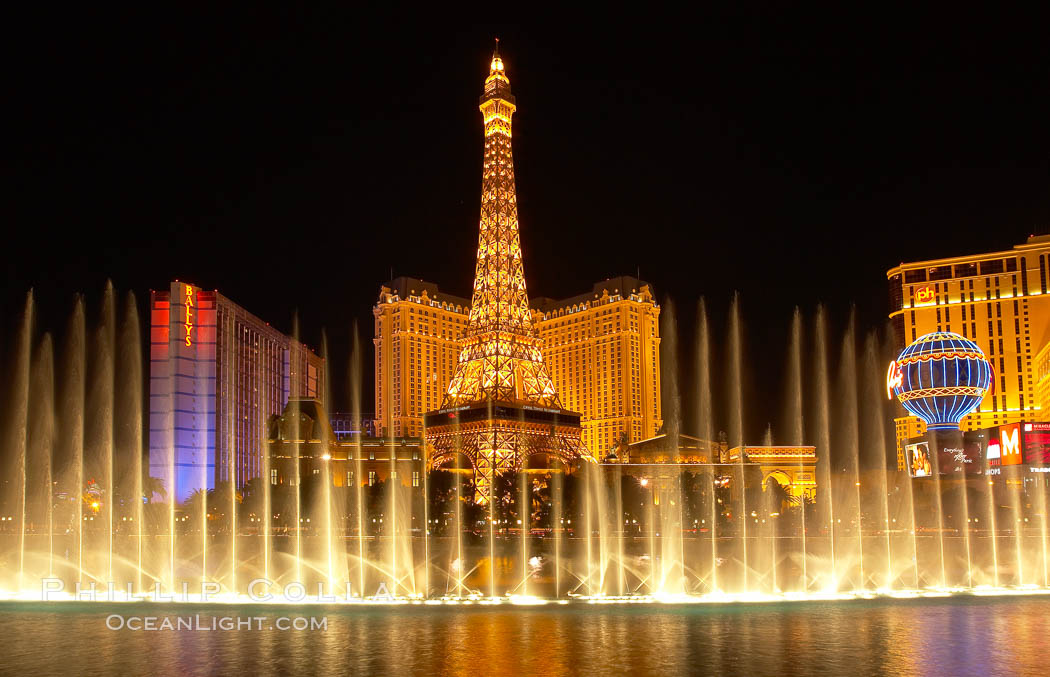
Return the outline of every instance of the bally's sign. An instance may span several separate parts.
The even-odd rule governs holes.
[[[193,288],[189,285],[185,285],[184,301],[185,309],[185,320],[184,324],[185,334],[184,340],[187,347],[192,346],[192,331],[194,324],[194,311],[195,305]]]

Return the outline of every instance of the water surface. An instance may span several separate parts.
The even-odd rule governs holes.
[[[303,607],[250,605],[215,607],[180,604],[0,604],[0,633],[4,646],[0,672],[11,674],[176,674],[180,675],[289,673],[318,674],[478,675],[651,674],[843,675],[914,674],[947,675],[1048,674],[1046,620],[1050,614],[1050,598],[954,598],[943,599],[668,606],[647,604],[523,607],[499,606]],[[212,616],[258,617],[264,629],[151,631],[109,630],[106,619],[109,615],[199,618],[209,628]],[[271,628],[279,617],[327,617],[327,630],[281,631]]]

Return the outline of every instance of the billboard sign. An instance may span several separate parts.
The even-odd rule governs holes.
[[[926,477],[932,475],[932,466],[929,451],[929,445],[926,441],[922,442],[907,444],[905,448],[909,465],[910,473],[912,477]]]
[[[967,431],[938,429],[929,431],[926,438],[931,461],[936,461],[935,467],[939,475],[975,475],[982,474],[984,470],[984,461],[987,451],[989,434],[985,431]]]
[[[1050,466],[1050,423],[1044,422],[1040,423],[1022,423],[1022,438],[1024,462],[1029,465],[1042,466]]]

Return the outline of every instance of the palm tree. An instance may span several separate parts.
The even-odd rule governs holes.
[[[182,507],[185,512],[190,515],[199,515],[207,502],[207,491],[201,487],[192,492],[188,498],[184,502]]]
[[[785,505],[791,506],[799,503],[798,497],[791,495],[787,488],[771,476],[766,480],[766,490],[771,511],[779,512],[781,508]]]
[[[148,503],[152,503],[154,495],[159,495],[163,501],[167,499],[167,492],[163,481],[159,478],[151,476],[143,477],[142,487],[143,497]]]

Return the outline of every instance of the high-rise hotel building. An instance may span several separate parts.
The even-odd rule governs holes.
[[[923,335],[937,331],[952,331],[975,341],[985,352],[993,367],[993,384],[978,409],[963,419],[960,426],[964,430],[973,430],[1022,421],[1046,420],[1047,411],[1041,408],[1037,356],[1050,340],[1050,298],[1047,294],[1050,259],[1050,235],[1028,237],[1027,242],[1004,251],[902,264],[888,271],[891,305],[891,318],[898,350]],[[898,469],[905,469],[904,442],[925,433],[924,424],[914,416],[896,418],[897,460]]]
[[[267,421],[271,415],[279,415],[291,396],[321,398],[324,392],[324,361],[298,340],[283,334],[216,291],[177,281],[167,290],[150,291],[150,398],[149,419],[150,474],[163,480],[168,491],[182,501],[199,489],[213,489],[216,483],[232,479],[238,487],[261,475]]]
[[[466,299],[442,293],[435,284],[408,277],[398,277],[380,288],[378,300],[373,310],[375,321],[374,335],[376,436],[422,437],[422,414],[439,408],[455,369],[460,351],[459,342],[467,328],[470,302]]]
[[[632,277],[621,276],[595,283],[591,292],[561,300],[537,298],[533,301],[533,320],[544,343],[545,359],[565,408],[582,413],[583,441],[592,454],[602,458],[626,432],[628,444],[655,436],[662,425],[660,363],[659,308],[647,283]]]
[[[532,322],[543,342],[543,357],[564,407],[582,414],[583,443],[591,453],[599,457],[617,443],[624,432],[630,443],[652,437],[661,426],[659,308],[647,283],[632,277],[616,277],[595,284],[590,292],[566,299],[533,298],[531,302]],[[374,314],[376,433],[381,436],[419,436],[423,434],[423,413],[440,408],[460,354],[460,341],[468,325],[470,300],[440,292],[435,284],[403,276],[381,287]]]

